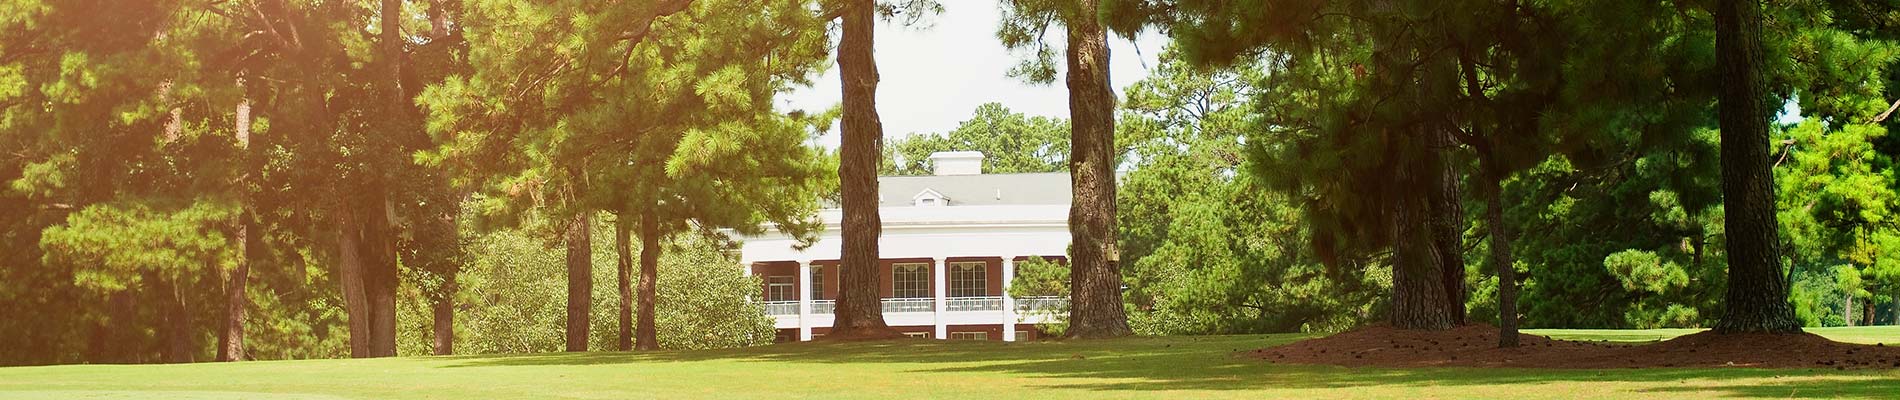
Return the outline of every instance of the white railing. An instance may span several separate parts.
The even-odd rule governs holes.
[[[946,299],[946,311],[955,312],[984,311],[999,311],[1003,309],[1001,297],[989,296],[987,297],[955,297]],[[887,313],[904,312],[935,312],[934,298],[887,298],[882,300],[882,311]],[[1015,300],[1017,311],[1023,313],[1034,311],[1050,312],[1059,310],[1066,305],[1068,299],[1063,297],[1049,296],[1019,298]],[[768,301],[763,303],[767,315],[798,315],[799,301]],[[817,315],[835,314],[836,300],[812,300],[811,305],[811,313]]]
[[[882,311],[886,313],[899,312],[935,312],[934,298],[887,298],[882,300]]]
[[[835,300],[812,300],[811,313],[814,314],[834,314],[835,310]]]
[[[953,297],[946,300],[946,311],[956,312],[965,311],[999,311],[1003,309],[1001,297]]]
[[[1050,312],[1059,310],[1067,304],[1068,298],[1053,296],[1045,296],[1041,297],[1025,297],[1016,299],[1017,312],[1043,311]]]
[[[767,315],[798,315],[798,301],[770,301],[763,302]]]

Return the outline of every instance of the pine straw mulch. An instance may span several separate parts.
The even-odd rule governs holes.
[[[1490,325],[1474,324],[1443,331],[1400,330],[1381,323],[1325,337],[1246,352],[1246,355],[1276,363],[1392,367],[1434,367],[1438,366],[1583,369],[1685,367],[1819,368],[1849,369],[1900,368],[1900,343],[1869,345],[1836,342],[1814,334],[1740,334],[1722,335],[1704,332],[1646,344],[1621,344],[1556,340],[1541,336],[1520,334],[1520,348],[1497,349],[1498,329]]]

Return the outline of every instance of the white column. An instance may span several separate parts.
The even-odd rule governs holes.
[[[1015,326],[1017,319],[1013,297],[1009,294],[1009,290],[1013,281],[1014,271],[1014,256],[1005,256],[1002,260],[1001,268],[1002,280],[1002,335],[1003,341],[1010,342],[1017,340],[1015,333]]]
[[[809,296],[811,260],[800,260],[797,275],[798,286],[796,289],[798,301],[799,329],[798,333],[800,341],[808,341],[812,339],[812,329],[811,316],[812,300],[810,294]]]
[[[934,339],[947,339],[947,328],[944,317],[947,307],[946,294],[946,259],[942,257],[934,258],[933,279],[934,312],[933,316],[934,324]]]

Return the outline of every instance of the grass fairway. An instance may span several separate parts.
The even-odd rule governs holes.
[[[1231,352],[1299,340],[1301,335],[1242,336],[1141,338],[1098,341],[1021,343],[912,341],[862,344],[790,344],[748,349],[641,354],[609,353],[258,362],[219,364],[0,368],[0,399],[451,399],[540,398],[605,399],[640,398],[861,398],[866,399],[1087,398],[1091,399],[1276,398],[1360,399],[1470,398],[1815,398],[1900,399],[1900,370],[1867,371],[1715,369],[1584,370],[1442,369],[1367,369],[1276,365],[1235,356]],[[1553,330],[1531,332],[1569,339],[1643,341],[1683,334],[1680,330],[1634,331]],[[1813,329],[1823,335],[1856,342],[1900,342],[1900,328]]]

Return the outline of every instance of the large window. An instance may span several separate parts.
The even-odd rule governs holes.
[[[824,299],[823,292],[824,279],[823,266],[814,265],[810,267],[811,274],[810,278],[810,284],[809,297],[813,299]]]
[[[767,282],[767,301],[792,301],[797,300],[794,287],[795,285],[795,276],[769,276]]]
[[[948,291],[950,297],[980,297],[988,295],[987,286],[987,264],[983,262],[956,262],[949,264],[948,277]]]
[[[949,339],[954,340],[988,340],[988,332],[949,332]]]
[[[893,284],[893,298],[931,298],[930,273],[928,264],[916,263],[904,263],[902,264],[894,264],[892,276]]]

